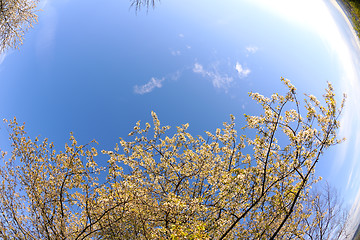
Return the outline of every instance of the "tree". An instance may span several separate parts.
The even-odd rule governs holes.
[[[4,52],[10,48],[17,48],[23,43],[24,35],[29,28],[33,27],[33,24],[36,23],[38,18],[36,14],[36,10],[39,0],[0,0],[0,53]],[[135,8],[137,12],[144,7],[148,9],[151,7],[155,7],[156,0],[131,0],[131,6]]]
[[[251,97],[262,106],[264,113],[259,116],[245,116],[247,124],[243,129],[250,133],[239,136],[235,126],[235,118],[231,115],[229,123],[224,123],[223,130],[217,129],[215,133],[205,132],[206,136],[193,136],[187,131],[188,123],[178,127],[172,135],[168,126],[161,126],[156,114],[152,112],[153,128],[147,122],[143,129],[138,121],[130,135],[133,141],[120,140],[113,151],[102,151],[109,156],[109,162],[101,164],[95,161],[97,153],[92,143],[79,146],[71,134],[70,144],[65,144],[65,151],[57,153],[53,144],[46,141],[32,140],[27,136],[23,125],[19,125],[16,120],[8,121],[13,149],[10,159],[5,160],[0,172],[0,210],[0,236],[4,239],[208,239],[282,239],[305,238],[309,233],[306,219],[310,217],[316,202],[311,200],[310,186],[319,180],[315,175],[315,168],[323,152],[329,147],[340,142],[335,135],[339,125],[338,119],[345,101],[337,108],[332,85],[328,84],[324,98],[324,106],[313,95],[307,95],[303,108],[297,98],[296,89],[288,80],[281,78],[288,89],[287,95],[273,94],[269,99],[257,93],[250,93]]]
[[[154,8],[156,4],[156,2],[160,2],[160,0],[131,0],[131,6],[134,7],[135,7],[136,11],[138,11],[142,8],[144,7],[148,9],[151,7]]]
[[[309,216],[303,219],[306,227],[306,239],[321,239],[325,240],[332,239],[350,239],[351,236],[349,228],[349,214],[342,205],[343,204],[338,192],[335,188],[330,186],[326,181],[319,189],[319,185],[313,189],[306,204],[308,205],[304,213]]]
[[[36,7],[38,3],[38,0],[0,0],[0,53],[3,52],[9,48],[16,48],[22,44],[24,34],[33,24],[37,22]]]
[[[358,37],[360,37],[360,2],[357,0],[341,0],[340,3],[347,13],[350,15],[349,19],[351,20],[353,27],[356,32]]]

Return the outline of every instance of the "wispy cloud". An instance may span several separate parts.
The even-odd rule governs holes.
[[[237,62],[235,66],[236,71],[237,71],[240,78],[244,78],[248,76],[250,74],[251,70],[247,68],[242,66],[241,64]]]
[[[44,9],[48,3],[48,0],[43,0],[41,1],[40,1],[39,5],[40,9]]]
[[[226,91],[227,89],[233,81],[233,78],[225,74],[221,74],[220,75],[215,66],[213,71],[205,70],[203,66],[201,64],[197,63],[195,63],[193,68],[193,72],[196,73],[200,74],[205,77],[210,78],[214,87],[219,88],[224,88]]]
[[[181,38],[184,38],[184,34],[180,33],[178,36]]]
[[[169,78],[174,81],[176,81],[181,77],[182,71],[178,70],[179,71],[174,72],[176,73],[170,74]]]
[[[198,63],[195,63],[193,69],[194,72],[197,73],[201,73],[203,76],[205,73],[205,72],[202,65]]]
[[[5,53],[1,53],[0,56],[0,64],[2,64],[5,59],[7,54]]]
[[[250,46],[246,47],[246,49],[247,53],[251,53],[252,54],[256,53],[259,49],[258,47],[254,46]]]
[[[152,79],[147,83],[143,85],[140,86],[136,85],[134,87],[134,92],[138,94],[144,94],[152,92],[155,88],[160,88],[162,87],[162,83],[165,79],[164,78],[158,79],[154,78],[150,78]]]
[[[46,0],[41,3],[41,4],[44,11],[43,18],[44,21],[41,21],[38,36],[36,47],[37,53],[40,57],[44,57],[46,58],[52,54],[54,42],[55,42],[56,36],[55,38],[56,32],[58,19],[57,15],[57,11],[55,7],[51,4],[51,1]]]
[[[181,51],[179,50],[171,50],[171,55],[176,56],[180,56],[181,55]]]

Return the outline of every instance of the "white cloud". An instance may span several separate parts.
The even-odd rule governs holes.
[[[37,53],[40,57],[44,57],[45,59],[50,56],[51,56],[53,50],[53,46],[56,38],[57,21],[58,22],[57,12],[56,8],[52,5],[51,1],[46,0],[41,3],[42,7],[43,5],[44,14],[42,15],[43,21],[40,22],[40,26],[37,41],[36,47]]]
[[[176,56],[177,56],[181,55],[181,51],[179,50],[171,50],[171,55]]]
[[[174,73],[170,75],[170,79],[174,81],[177,81],[181,76],[182,72],[179,70]]]
[[[40,9],[44,9],[48,3],[48,0],[42,0],[41,2],[40,0],[39,7]]]
[[[226,91],[227,89],[233,81],[233,78],[228,76],[227,74],[223,75],[219,73],[218,72],[215,66],[214,67],[214,71],[209,71],[204,69],[202,65],[198,63],[195,63],[193,68],[193,72],[201,74],[202,76],[210,78],[214,87],[219,88],[224,88]]]
[[[253,54],[257,52],[258,51],[258,47],[254,46],[250,46],[246,47],[246,49],[247,53],[249,53]]]
[[[0,56],[0,64],[2,64],[5,59],[7,54],[5,53],[1,53]]]
[[[240,78],[244,78],[246,77],[250,74],[251,70],[245,67],[245,68],[239,63],[237,62],[235,66],[235,68],[238,73]]]
[[[232,82],[233,82],[233,78],[231,77],[226,76],[228,75],[223,76],[218,74],[214,74],[210,77],[212,77],[212,82],[214,87],[219,88],[223,88],[227,89]]]
[[[181,38],[184,38],[184,34],[180,33],[178,36]]]
[[[162,79],[151,78],[151,80],[147,83],[143,85],[140,86],[136,85],[134,87],[134,92],[138,94],[144,94],[149,93],[155,89],[156,88],[161,88],[162,86],[162,82],[166,79],[162,78]]]
[[[193,70],[195,73],[200,73],[204,75],[205,72],[202,65],[198,63],[195,63]]]

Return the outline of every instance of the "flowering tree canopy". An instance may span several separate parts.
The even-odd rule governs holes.
[[[107,163],[96,162],[97,152],[92,143],[80,146],[72,135],[63,152],[57,152],[53,144],[46,139],[42,142],[37,139],[33,140],[27,136],[23,126],[18,124],[16,119],[8,121],[13,150],[9,158],[3,153],[4,162],[0,171],[0,237],[4,239],[217,239],[303,239],[310,238],[317,221],[322,218],[324,209],[313,207],[318,204],[310,194],[310,186],[319,180],[314,174],[321,155],[329,147],[340,142],[336,135],[339,124],[338,119],[345,102],[337,106],[332,86],[328,84],[324,98],[324,105],[312,95],[306,95],[303,107],[297,97],[296,89],[287,79],[281,79],[288,89],[287,95],[274,94],[269,98],[256,93],[250,93],[251,97],[263,107],[263,114],[256,116],[245,115],[246,123],[243,129],[254,132],[254,136],[239,135],[235,127],[235,117],[230,115],[230,123],[224,123],[222,129],[217,129],[215,133],[205,132],[205,136],[192,136],[187,130],[188,124],[180,125],[173,134],[169,133],[170,126],[161,126],[156,114],[152,112],[153,126],[147,123],[143,126],[138,122],[130,134],[132,141],[121,139],[113,151],[101,151],[109,157]],[[340,226],[331,229],[339,230]]]
[[[0,3],[0,53],[4,51],[9,48],[15,48],[22,44],[24,34],[29,27],[32,27],[33,23],[37,22],[37,17],[35,13],[35,10],[39,0],[1,0]]]

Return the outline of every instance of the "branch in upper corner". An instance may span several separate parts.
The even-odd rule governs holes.
[[[156,3],[161,1],[159,0],[130,0],[131,4],[131,7],[135,7],[136,12],[140,11],[141,9],[145,7],[148,10],[150,7],[155,8]]]

